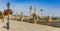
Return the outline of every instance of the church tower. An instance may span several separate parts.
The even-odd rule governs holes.
[[[38,20],[38,16],[36,6],[34,8],[34,13],[36,16],[37,21]]]
[[[36,6],[34,8],[34,14],[37,15]]]
[[[32,6],[30,6],[30,17],[32,14]]]

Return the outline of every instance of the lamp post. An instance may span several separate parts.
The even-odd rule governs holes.
[[[39,10],[41,11],[41,16],[42,18],[42,13],[43,9]]]
[[[7,28],[9,31],[9,9],[10,5],[8,1],[7,6],[8,13],[7,24]]]

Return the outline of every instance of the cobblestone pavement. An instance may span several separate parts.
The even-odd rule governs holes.
[[[3,23],[1,19],[0,20],[0,31],[56,31],[60,31],[60,28],[53,27],[42,25],[29,23],[27,22],[21,22],[12,20],[8,20],[11,22],[9,22],[10,26],[9,24],[10,29],[8,30],[6,28],[2,28],[7,25],[6,24],[7,20],[5,19]]]

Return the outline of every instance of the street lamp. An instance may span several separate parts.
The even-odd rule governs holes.
[[[41,11],[41,16],[42,18],[42,13],[43,9],[39,10]]]
[[[8,1],[7,6],[8,13],[7,24],[7,29],[9,29],[9,9],[10,5]]]

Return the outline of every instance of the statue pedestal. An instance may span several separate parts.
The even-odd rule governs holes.
[[[52,21],[50,18],[49,21]]]
[[[23,18],[22,16],[21,21],[23,21],[24,17]]]
[[[34,24],[37,24],[37,20],[35,18],[34,20]]]

